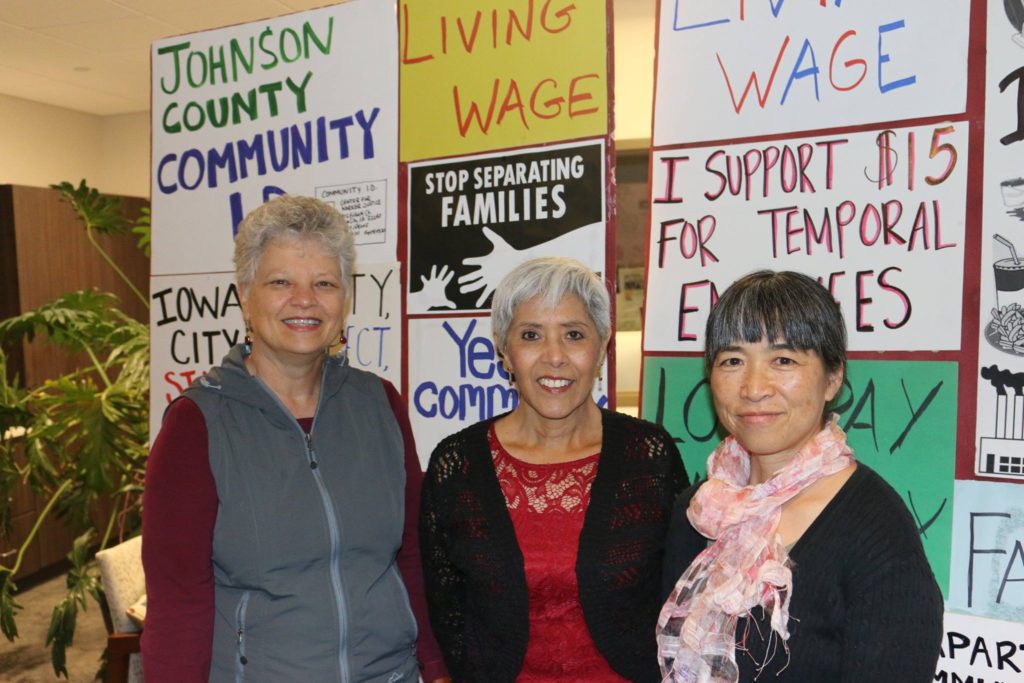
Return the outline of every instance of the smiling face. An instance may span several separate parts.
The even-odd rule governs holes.
[[[307,360],[323,354],[325,349],[338,341],[344,320],[345,302],[345,287],[338,260],[313,240],[290,239],[270,242],[263,250],[252,283],[245,292],[239,294],[244,317],[251,328],[254,355],[284,363]]]
[[[717,415],[722,424],[750,453],[752,457],[765,459],[767,466],[773,470],[788,463],[800,448],[822,429],[825,404],[836,396],[842,382],[842,369],[829,373],[817,352],[798,350],[784,343],[771,344],[763,340],[755,343],[742,342],[724,347],[715,356],[710,375],[710,385]]]
[[[538,297],[525,301],[517,307],[507,335],[504,356],[506,367],[515,374],[516,386],[520,396],[520,408],[527,411],[532,418],[561,419],[581,416],[589,403],[593,405],[591,393],[605,356],[607,340],[601,337],[585,306],[577,296],[568,294],[553,308],[544,305]]]

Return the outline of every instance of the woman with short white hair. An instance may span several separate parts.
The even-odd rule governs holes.
[[[673,501],[688,480],[678,450],[665,430],[650,423],[597,407],[592,393],[604,362],[611,331],[609,293],[603,281],[581,263],[564,257],[530,260],[511,271],[496,288],[492,308],[493,338],[519,400],[513,411],[472,426],[443,440],[433,452],[424,483],[421,516],[421,542],[430,618],[454,682],[655,681],[659,679],[653,635],[658,610],[664,540]]]
[[[422,475],[403,401],[390,383],[348,365],[344,356],[330,352],[340,343],[353,290],[354,245],[344,218],[336,209],[312,197],[281,196],[257,208],[242,221],[235,245],[236,276],[247,338],[169,406],[148,462],[143,525],[143,556],[148,592],[148,612],[141,644],[145,677],[151,683],[198,683],[202,681],[292,681],[388,683],[418,679],[417,642],[427,682],[446,676],[425,618],[417,542],[418,491]]]

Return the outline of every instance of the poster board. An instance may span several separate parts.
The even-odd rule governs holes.
[[[1001,515],[1014,519],[1011,491],[973,491],[978,449],[974,430],[1009,440],[1024,438],[1024,399],[1015,398],[1014,379],[1001,374],[990,384],[978,359],[996,353],[1001,371],[1014,363],[1013,339],[998,353],[991,350],[992,325],[979,323],[979,282],[982,312],[994,307],[995,263],[1009,256],[992,237],[982,238],[981,185],[983,159],[987,211],[1012,221],[1016,155],[1006,154],[996,178],[990,178],[990,117],[995,111],[1001,136],[1017,128],[1016,93],[997,96],[998,82],[1021,64],[1020,26],[1010,29],[1002,2],[725,3],[660,1],[659,16],[644,328],[641,415],[664,425],[677,440],[689,470],[702,476],[707,455],[724,435],[711,406],[703,370],[704,326],[709,308],[732,281],[754,269],[798,270],[818,279],[838,301],[846,319],[850,353],[847,380],[834,405],[858,459],[883,475],[903,498],[919,528],[926,553],[951,610],[1017,622],[1021,615],[995,609],[999,581],[990,596],[991,576],[1007,570],[1015,536]],[[997,549],[985,557],[986,590],[964,578],[971,557],[970,508],[995,509],[982,542]],[[995,77],[990,49],[986,75],[985,33],[998,27],[1012,58]],[[973,671],[940,662],[942,681]],[[1004,589],[1002,608],[1020,592],[1012,582]],[[968,607],[963,593],[973,585],[981,600]]]
[[[601,137],[609,132],[611,102],[610,71],[610,3],[598,1],[583,3],[510,3],[505,0],[480,0],[470,3],[434,0],[401,3],[399,14],[401,38],[401,161],[410,161],[520,147],[580,138]]]
[[[935,125],[894,128],[882,127],[861,131],[654,151],[652,155],[652,189],[647,288],[655,293],[647,298],[644,341],[645,351],[701,351],[703,330],[711,303],[733,280],[756,269],[799,270],[823,280],[845,313],[850,350],[958,350],[961,336],[958,326],[936,324],[960,308],[963,288],[967,166],[967,125],[943,121]]]
[[[424,467],[438,440],[468,425],[513,409],[519,401],[492,338],[489,311],[495,285],[518,264],[537,256],[571,256],[585,263],[605,280],[614,296],[614,149],[612,137],[610,2],[513,5],[496,0],[468,4],[436,1],[401,3],[399,8],[401,99],[400,144],[407,230],[403,254],[409,267],[406,287],[407,393],[411,420]],[[608,383],[593,388],[594,401],[606,407],[614,389],[614,356],[610,353],[602,372]]]
[[[346,352],[353,366],[379,373],[400,388],[407,398],[423,465],[436,442],[471,418],[452,419],[448,387],[464,385],[467,349],[495,355],[487,315],[494,286],[513,266],[536,255],[575,256],[607,280],[614,293],[614,198],[610,71],[610,2],[519,8],[492,0],[468,6],[442,1],[393,4],[354,0],[336,6],[158,41],[153,47],[153,341],[151,437],[155,436],[165,405],[244,337],[231,260],[234,236],[242,216],[261,203],[281,193],[312,195],[340,209],[356,238],[357,262]],[[595,400],[606,406],[614,388],[612,355],[603,371],[609,382],[594,390]],[[514,406],[518,396],[506,383],[499,413]],[[461,337],[475,319],[485,337]],[[550,61],[552,50],[568,57]],[[489,409],[471,421],[497,414]]]
[[[953,531],[954,472],[956,432],[957,364],[939,361],[899,361],[851,360],[844,385],[833,405],[858,461],[876,470],[904,499],[921,533],[922,542],[940,586],[947,586],[950,573],[950,547]],[[691,479],[705,479],[708,455],[725,435],[715,416],[702,357],[655,356],[645,358],[641,401],[645,418],[661,424],[674,436]]]
[[[655,147],[708,140],[724,140],[909,119],[963,113],[966,101],[969,3],[905,0],[895,3],[885,0],[798,2],[721,2],[717,0],[660,0],[653,143]]]
[[[1024,483],[1024,342],[1016,322],[1024,313],[1020,278],[1024,271],[1024,237],[1020,229],[1024,224],[1024,197],[1018,196],[1024,186],[1019,160],[1023,139],[1019,96],[1022,86],[1020,66],[1024,57],[1024,43],[1019,26],[1008,13],[993,8],[988,12],[985,105],[985,153],[981,248],[980,303],[981,315],[978,332],[976,452],[972,465],[959,475],[965,478],[992,478]]]
[[[340,5],[157,41],[152,48],[152,266],[151,439],[155,438],[165,406],[186,386],[216,363],[245,335],[232,264],[234,235],[243,215],[267,199],[286,193],[316,196],[343,211],[354,234],[358,257],[352,314],[347,322],[354,363],[401,383],[401,290],[398,258],[397,45],[393,7],[371,0],[354,0]]]
[[[1020,624],[981,618],[956,613],[946,612],[942,647],[934,681],[938,683],[1009,683],[1021,680],[1024,674],[1024,627]]]

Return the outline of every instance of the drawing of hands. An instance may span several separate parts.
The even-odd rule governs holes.
[[[530,259],[542,256],[573,255],[585,262],[592,261],[596,264],[603,264],[603,242],[601,238],[605,223],[597,222],[577,228],[551,240],[519,251],[486,225],[482,229],[483,235],[492,243],[492,250],[484,255],[462,259],[463,265],[473,269],[458,278],[460,293],[465,294],[481,290],[476,303],[477,308],[482,307],[503,277],[516,266]]]
[[[418,292],[410,292],[409,299],[410,308],[419,311],[425,311],[434,308],[445,308],[452,309],[456,308],[456,304],[449,299],[446,293],[447,286],[454,277],[454,271],[449,269],[447,265],[442,265],[440,272],[435,264],[430,271],[429,277],[420,276],[422,287]]]
[[[519,251],[506,242],[503,238],[485,225],[481,231],[492,244],[492,250],[483,256],[475,257],[466,257],[462,265],[476,269],[468,272],[458,278],[460,293],[466,294],[482,289],[476,303],[477,308],[482,307],[499,282],[515,265],[527,259],[522,256],[529,250]]]

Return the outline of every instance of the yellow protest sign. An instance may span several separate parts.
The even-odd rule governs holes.
[[[509,148],[608,134],[608,12],[606,2],[573,2],[569,0],[409,0],[399,7],[400,51],[400,159],[406,161]]]

